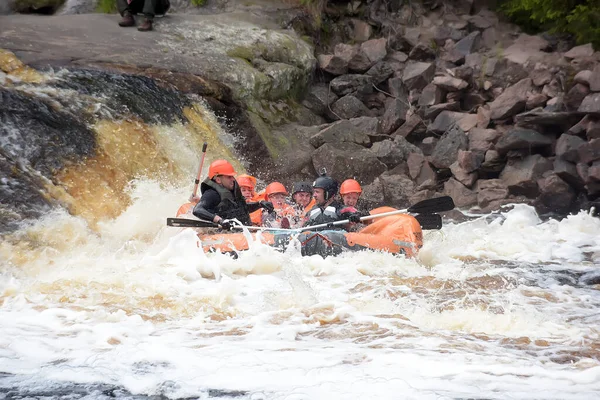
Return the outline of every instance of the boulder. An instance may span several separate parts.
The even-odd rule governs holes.
[[[393,68],[392,68],[391,64],[385,61],[381,61],[377,63],[364,74],[371,77],[374,84],[378,85],[382,83],[390,77],[394,72]]]
[[[342,75],[348,73],[348,62],[340,57],[333,55],[319,55],[317,58],[319,68],[326,72],[330,73],[334,75]]]
[[[393,140],[385,140],[380,142],[374,143],[371,150],[377,158],[380,161],[386,165],[390,169],[395,167],[406,159],[403,149]]]
[[[484,161],[479,169],[486,172],[494,173],[499,172],[504,168],[505,164],[502,158],[496,150],[491,149],[485,152]]]
[[[538,180],[539,194],[534,204],[540,213],[555,212],[553,213],[565,214],[572,210],[573,204],[576,197],[576,194],[571,186],[554,173],[549,175]]]
[[[340,96],[346,95],[361,89],[362,87],[367,86],[371,87],[373,79],[372,77],[358,74],[348,74],[346,75],[342,75],[333,79],[330,83],[331,90],[336,94]]]
[[[367,22],[357,19],[350,19],[350,26],[352,30],[351,34],[351,38],[358,42],[362,42],[368,40],[372,35],[372,28]]]
[[[380,38],[378,39],[374,39],[363,42],[360,47],[361,51],[366,55],[373,65],[378,62],[382,60],[386,57],[387,53],[387,40],[384,38]]]
[[[588,183],[593,182],[600,182],[600,161],[594,161],[588,170],[588,177],[587,181]]]
[[[20,13],[35,13],[45,9],[44,14],[54,14],[65,2],[65,0],[16,0],[12,2],[12,7],[15,12]]]
[[[474,53],[481,47],[481,33],[477,31],[472,32],[464,38],[457,42],[453,50],[464,56]]]
[[[396,174],[390,174],[386,173],[379,177],[383,188],[383,196],[385,200],[385,204],[397,208],[404,208],[408,206],[410,196],[414,193],[415,185],[410,178],[404,175]]]
[[[408,56],[409,59],[417,61],[430,61],[435,60],[436,54],[434,50],[430,47],[422,43],[418,43],[415,47],[413,47]]]
[[[501,94],[490,104],[491,114],[491,118],[495,120],[500,119],[505,119],[513,116],[523,111],[524,111],[527,98],[527,93],[532,89],[532,82],[531,78],[525,78],[508,88]]]
[[[591,91],[594,92],[600,92],[600,63],[598,63],[593,69],[589,79],[589,86]]]
[[[600,138],[600,120],[598,120],[590,119],[590,120],[587,125],[586,130],[586,135],[588,140],[596,139]]]
[[[594,54],[594,50],[591,43],[587,43],[587,44],[576,46],[572,48],[567,52],[563,56],[568,59],[572,59],[590,57]]]
[[[440,104],[443,100],[445,93],[438,85],[432,83],[425,86],[419,97],[418,104],[420,106],[432,106],[438,104]]]
[[[462,168],[458,162],[453,163],[450,167],[451,172],[454,178],[455,179],[464,185],[468,188],[470,188],[474,185],[478,178],[478,174],[474,172],[469,172]]]
[[[477,117],[478,121],[477,124],[477,128],[486,129],[490,123],[491,119],[491,112],[488,106],[486,105],[479,107],[477,110]]]
[[[404,84],[408,90],[416,89],[418,90],[423,89],[426,85],[430,83],[433,78],[435,71],[435,65],[431,63],[417,62],[407,63],[403,73],[402,80]]]
[[[362,206],[366,209],[371,209],[382,206],[387,206],[383,194],[383,187],[381,182],[378,177],[372,183],[368,184],[362,184],[362,193],[360,199]]]
[[[364,117],[352,118],[347,121],[352,124],[355,128],[371,137],[380,137],[379,119],[375,117],[370,117],[362,116]],[[371,143],[375,141],[371,139]]]
[[[499,179],[490,179],[488,180],[481,180],[477,181],[475,190],[477,193],[477,203],[480,208],[486,209],[495,203],[497,203],[509,197],[509,191],[505,184]]]
[[[582,70],[575,75],[574,80],[575,83],[583,84],[589,87],[590,86],[590,82],[592,75],[592,71],[588,70]]]
[[[438,140],[437,138],[433,137],[427,137],[422,140],[420,147],[423,152],[423,154],[427,156],[431,155],[433,151]]]
[[[539,68],[541,69],[536,69],[529,75],[532,79],[533,85],[537,86],[538,87],[542,87],[552,81],[553,74],[548,69],[544,68]]]
[[[488,129],[474,128],[469,133],[469,144],[468,149],[474,152],[480,152],[483,154],[488,150],[493,147],[494,144],[501,135],[501,133],[496,130],[492,129]]]
[[[448,38],[456,42],[461,40],[465,35],[465,31],[458,30],[446,25],[439,25],[434,28],[433,33],[433,39],[438,47],[442,47],[446,42]]]
[[[497,142],[495,148],[502,156],[511,150],[518,150],[522,149],[531,150],[538,148],[548,147],[552,145],[553,141],[550,137],[545,136],[535,130],[516,127],[503,134]]]
[[[585,98],[590,92],[589,88],[585,85],[577,83],[567,93],[564,98],[564,102],[567,110],[571,111],[572,110],[577,110],[580,106]]]
[[[468,207],[473,205],[477,203],[477,194],[472,190],[471,190],[455,179],[451,178],[444,183],[444,193],[452,197],[456,206],[460,208],[464,207]]]
[[[353,176],[359,181],[369,185],[375,178],[383,173],[387,169],[385,165],[378,160],[376,156],[372,151],[354,143],[346,142],[337,142],[335,143],[326,143],[318,148],[312,155],[312,160],[314,168],[318,171],[323,167],[325,167],[329,175],[339,182]]]
[[[345,119],[356,118],[362,116],[367,116],[371,115],[371,112],[359,99],[352,95],[347,95],[342,97],[332,104],[331,109],[333,113],[337,118],[341,119]]]
[[[552,162],[538,154],[534,154],[521,159],[510,159],[501,173],[500,178],[512,194],[519,195],[523,195],[529,198],[533,198],[539,193],[537,181],[547,171],[552,170]]]
[[[554,173],[566,182],[578,190],[584,190],[585,182],[581,177],[577,169],[577,165],[558,157],[556,157],[554,161],[553,166]]]
[[[306,107],[313,112],[318,115],[324,116],[329,110],[329,106],[336,101],[337,101],[338,97],[335,93],[331,91],[327,85],[321,84],[316,84],[318,85],[311,86],[306,96],[302,103]]]
[[[422,154],[414,152],[408,155],[407,164],[409,171],[410,177],[415,181],[418,186],[428,181],[435,182],[436,180],[436,174],[431,167],[425,156]]]
[[[462,79],[454,78],[450,76],[436,76],[433,80],[433,84],[436,85],[442,89],[448,91],[458,91],[466,89],[468,87],[468,83]]]
[[[399,98],[395,98],[390,100],[387,105],[385,112],[381,121],[381,130],[383,134],[390,134],[400,127],[406,120],[407,113],[411,106],[405,101]]]
[[[395,144],[401,149],[404,155],[403,159],[406,160],[410,154],[415,153],[422,154],[422,150],[408,141],[407,141],[405,137],[401,136],[396,136],[394,139]]]
[[[584,140],[577,136],[566,134],[562,134],[558,139],[556,143],[555,152],[556,156],[561,158],[565,160],[576,164],[579,160],[579,147],[586,143]]]
[[[542,50],[549,48],[549,43],[540,36],[533,36],[525,34],[521,34],[514,43],[504,50],[504,57],[517,64],[525,65],[530,60],[534,61],[542,58],[544,54]]]
[[[459,150],[465,150],[468,146],[468,139],[465,133],[460,128],[456,126],[445,132],[436,145],[431,156],[431,162],[436,168],[443,169],[449,168],[457,159]]]
[[[460,102],[453,102],[451,103],[443,103],[428,107],[425,108],[420,111],[424,119],[428,120],[435,119],[441,112],[446,111],[460,111]]]
[[[600,139],[593,139],[588,142],[583,144],[578,148],[579,158],[581,163],[589,164],[595,161],[600,159]]]
[[[407,119],[392,135],[396,137],[400,136],[406,138],[418,128],[422,121],[418,115],[414,113],[409,111],[407,114]]]
[[[457,158],[458,165],[464,170],[468,173],[476,171],[481,165],[484,160],[484,153],[466,150],[459,150]]]
[[[478,93],[465,93],[462,100],[462,108],[469,112],[473,112],[478,109],[481,105],[485,104],[487,101],[486,97]]]
[[[435,133],[442,134],[452,127],[457,126],[467,133],[477,125],[477,115],[473,114],[464,113],[448,111],[442,111],[429,126],[427,129]]]
[[[515,123],[521,127],[536,129],[541,127],[558,128],[563,131],[566,131],[580,120],[583,114],[579,112],[568,112],[564,111],[552,112],[544,110],[538,108],[534,110],[516,115],[514,118]]]
[[[527,97],[526,104],[526,108],[527,110],[531,110],[539,107],[543,107],[545,106],[548,99],[549,98],[545,95],[540,93],[530,93]],[[515,122],[518,123],[520,122]]]
[[[309,140],[310,144],[315,148],[318,148],[327,143],[349,142],[365,146],[370,143],[369,137],[364,131],[360,129],[351,122],[347,120],[340,120],[342,121],[335,122],[326,127],[314,135]]]
[[[376,62],[371,61],[361,48],[360,46],[356,45],[351,45],[340,43],[335,46],[334,51],[334,55],[339,58],[345,61],[349,70],[355,72],[359,72],[361,73],[366,71],[373,66]]]
[[[591,93],[584,98],[578,110],[580,112],[595,114],[600,116],[600,93]]]

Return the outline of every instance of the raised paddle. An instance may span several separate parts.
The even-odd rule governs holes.
[[[207,149],[207,142],[204,142],[202,149],[202,156],[196,178],[194,181],[194,186],[192,194],[190,198],[191,202],[197,195],[198,188],[200,181],[202,171],[205,158]]]
[[[428,199],[419,202],[406,209],[401,210],[397,210],[379,214],[366,216],[360,218],[360,221],[364,221],[393,215],[408,213],[435,214],[434,213],[453,210],[455,206],[451,197],[446,196],[436,198]],[[351,220],[340,220],[335,222],[309,226],[298,229],[297,231],[302,231],[318,229],[330,227],[347,224]]]

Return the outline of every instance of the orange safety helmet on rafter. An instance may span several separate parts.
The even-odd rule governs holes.
[[[219,175],[234,176],[236,175],[234,168],[228,161],[221,159],[215,161],[210,164],[208,174],[209,179],[213,179],[214,177]]]
[[[340,191],[340,195],[344,195],[350,193],[362,193],[362,189],[360,185],[356,180],[352,179],[347,179],[341,184]]]
[[[253,191],[256,186],[258,180],[254,177],[246,174],[243,174],[236,177],[237,182],[240,187],[244,187],[251,188]]]
[[[288,195],[288,193],[284,185],[279,182],[273,182],[268,185],[267,186],[265,190],[265,195],[267,199],[270,195],[279,193],[283,194]]]

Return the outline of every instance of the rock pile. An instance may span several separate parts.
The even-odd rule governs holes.
[[[540,36],[518,35],[499,21],[494,13],[483,9],[475,15],[436,15],[421,19],[420,26],[387,32],[387,37],[371,38],[372,30],[362,21],[354,21],[353,44],[339,43],[330,53],[317,56],[322,79],[312,86],[302,104],[331,123],[317,127],[309,141],[313,148],[308,159],[316,170],[324,166],[338,180],[353,176],[367,186],[365,196],[373,202],[400,206],[440,193],[451,195],[459,207],[489,211],[511,202],[533,203],[542,213],[567,213],[600,196],[600,52],[595,52],[590,44],[564,49],[564,43]]]

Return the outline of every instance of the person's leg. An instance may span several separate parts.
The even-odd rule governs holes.
[[[127,27],[134,26],[135,22],[133,17],[133,13],[130,3],[126,0],[117,0],[117,6],[118,10],[122,17],[123,17],[119,23],[119,26],[123,27]]]
[[[143,31],[148,31],[152,30],[152,25],[154,17],[156,10],[157,0],[144,0],[143,13],[146,17],[144,22],[138,27],[138,30]]]

